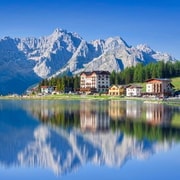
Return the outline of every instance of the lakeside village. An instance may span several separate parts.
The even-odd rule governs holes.
[[[137,84],[129,85],[110,85],[110,72],[106,71],[94,71],[90,72],[83,72],[80,74],[80,78],[79,87],[81,87],[74,90],[73,89],[68,87],[64,87],[65,91],[61,92],[57,90],[57,86],[50,86],[44,85],[39,87],[39,90],[37,90],[37,87],[27,91],[27,96],[33,95],[38,96],[44,96],[62,94],[69,94],[74,95],[72,94],[81,95],[85,95],[104,96],[111,96],[116,97],[114,96],[125,97],[137,97],[162,99],[163,100],[170,97],[176,97],[176,99],[180,99],[180,91],[175,91],[175,88],[171,82],[171,79],[163,78],[155,78],[149,79],[145,81],[146,85],[146,90],[142,91],[143,87]]]

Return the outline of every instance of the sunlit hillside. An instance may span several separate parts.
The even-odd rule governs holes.
[[[180,77],[175,77],[177,78],[172,78],[172,83],[175,87],[176,90],[180,90]]]

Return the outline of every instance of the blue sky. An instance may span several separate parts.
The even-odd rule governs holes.
[[[152,48],[159,51],[168,53],[180,60],[180,0],[0,0],[0,38],[5,36],[18,37],[38,37],[51,34],[55,28],[61,28],[72,32],[76,32],[86,40],[89,41],[96,39],[105,39],[111,36],[120,36],[130,45],[136,46],[138,44],[147,44]]]

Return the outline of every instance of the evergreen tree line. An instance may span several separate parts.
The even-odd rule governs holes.
[[[134,67],[129,67],[124,70],[120,72],[117,72],[113,71],[110,75],[110,84],[127,84],[137,82],[143,82],[151,78],[168,78],[179,77],[180,75],[180,61],[176,61],[175,63],[169,62],[165,63],[164,61],[161,61],[157,63],[151,63],[147,65],[144,65],[140,63],[138,64]],[[80,88],[80,78],[77,74],[76,76],[70,76],[54,77],[50,79],[43,79],[39,85],[39,89],[42,86],[55,86],[57,91],[63,92],[67,90],[65,89],[68,88],[68,90],[74,91]]]
[[[80,86],[80,77],[76,75],[76,76],[72,77],[74,76],[67,76],[57,77],[53,77],[50,79],[43,79],[39,85],[39,90],[41,86],[53,86],[55,87],[57,91],[64,92],[67,90],[68,91],[73,91],[77,90]]]
[[[165,63],[164,61],[160,61],[157,63],[151,63],[147,65],[144,65],[140,63],[138,64],[134,67],[129,67],[124,70],[125,71],[117,72],[113,71],[110,76],[110,83],[113,84],[126,84],[139,82],[140,83],[152,78],[168,78],[179,77],[180,75],[180,61],[176,61],[175,63],[169,62]]]

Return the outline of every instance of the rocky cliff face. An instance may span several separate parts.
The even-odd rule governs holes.
[[[77,33],[73,33],[60,29],[56,29],[51,35],[39,38],[15,38],[5,37],[0,40],[0,77],[1,75],[0,84],[0,94],[14,93],[21,93],[29,86],[39,81],[40,79],[58,75],[62,73],[77,74],[84,70],[88,71],[95,70],[120,71],[127,67],[136,65],[139,62],[146,64],[150,62],[155,62],[160,60],[169,61],[175,60],[170,55],[154,51],[149,47],[145,45],[139,45],[136,47],[129,46],[123,39],[119,37],[109,38],[105,40],[98,40],[87,42],[80,37]]]

